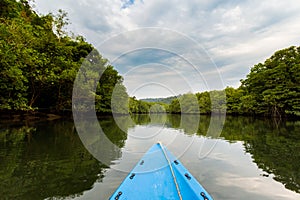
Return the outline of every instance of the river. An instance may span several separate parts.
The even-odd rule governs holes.
[[[97,122],[87,119],[81,120],[79,124],[74,124],[73,120],[60,119],[60,120],[37,122],[10,122],[4,121],[0,122],[0,199],[108,199],[130,170],[148,149],[157,141],[161,141],[185,166],[212,196],[216,200],[245,200],[262,199],[266,200],[281,199],[293,200],[300,199],[300,121],[286,121],[227,116],[226,120],[220,116],[170,115],[156,115],[117,116],[101,117]]]

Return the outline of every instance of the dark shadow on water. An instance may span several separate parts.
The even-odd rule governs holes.
[[[0,199],[42,199],[50,197],[60,198],[74,196],[80,196],[83,192],[92,188],[95,182],[101,182],[107,167],[93,157],[84,147],[77,134],[72,121],[54,121],[52,122],[33,124],[31,126],[23,125],[18,125],[0,124]],[[115,142],[120,146],[124,145],[124,135],[117,133],[114,138]],[[112,127],[111,119],[101,121],[104,127]],[[110,160],[116,160],[120,153],[110,154]],[[115,128],[110,131],[114,132]]]

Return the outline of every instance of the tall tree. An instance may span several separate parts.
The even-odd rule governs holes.
[[[288,114],[300,114],[300,47],[291,46],[292,47],[278,51],[263,63],[259,63],[253,67],[245,80],[242,80],[242,87],[245,92],[245,96],[248,98],[243,98],[249,102],[249,109],[251,106],[251,111],[258,114],[266,114],[274,116],[282,116]]]
[[[225,112],[232,114],[241,114],[241,99],[243,94],[243,90],[240,88],[236,89],[231,87],[226,87],[225,91],[226,95],[226,99],[227,111]]]
[[[93,98],[97,99],[96,105],[99,111],[110,112],[111,94],[113,89],[116,84],[122,85],[122,78],[114,68],[106,63],[108,63],[93,46],[85,41],[83,37],[70,38],[65,31],[65,25],[68,25],[67,13],[61,10],[55,15],[51,14],[40,16],[31,9],[30,4],[27,0],[2,0],[0,3],[0,72],[1,77],[0,82],[0,109],[19,110],[25,110],[37,108],[44,108],[58,110],[71,109],[71,104],[73,87],[73,83],[79,70],[83,63],[88,63],[89,68],[85,66],[83,75],[91,78],[88,84],[92,84],[97,91]],[[103,73],[102,77],[100,81],[92,78],[98,76]],[[85,59],[89,55],[90,63]],[[81,89],[87,89],[83,85]]]
[[[211,100],[209,92],[205,91],[207,92],[197,93],[196,94],[198,101],[200,112],[200,113],[207,114],[211,113]]]

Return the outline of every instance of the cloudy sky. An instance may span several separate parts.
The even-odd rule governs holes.
[[[85,37],[87,41],[93,44],[103,56],[109,59],[111,63],[124,77],[124,83],[130,95],[138,98],[171,96],[188,92],[194,92],[217,89],[222,89],[227,86],[238,87],[240,83],[240,79],[244,79],[253,65],[262,62],[276,51],[294,45],[298,46],[300,42],[300,2],[295,0],[190,0],[60,0],[36,0],[35,9],[38,13],[45,14],[49,12],[56,13],[59,8],[68,12],[68,17],[71,23],[67,28],[74,33]]]

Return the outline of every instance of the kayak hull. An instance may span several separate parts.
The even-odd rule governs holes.
[[[196,200],[212,200],[212,198],[201,185],[182,164],[181,162],[177,160],[173,154],[167,150],[164,146],[159,143],[152,146],[145,154],[116,190],[109,199],[114,200],[136,200],[134,199],[152,200],[156,199],[163,200],[178,200],[182,199],[187,200],[191,199]]]

